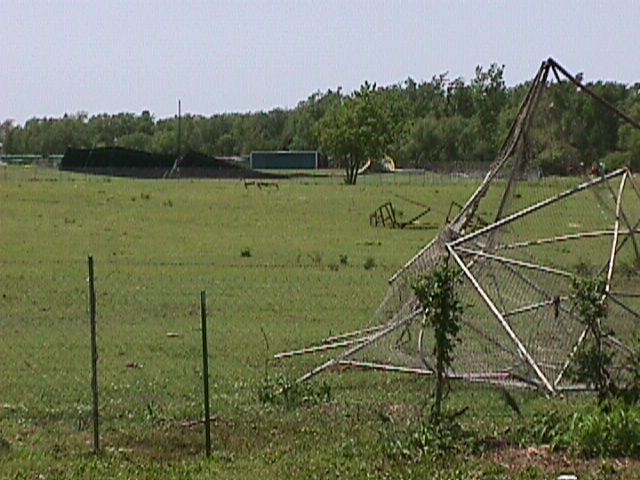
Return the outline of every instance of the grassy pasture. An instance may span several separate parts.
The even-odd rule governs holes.
[[[437,182],[396,184],[384,176],[366,178],[352,188],[324,178],[279,182],[279,189],[247,188],[237,181],[143,181],[64,175],[54,172],[10,169],[0,183],[0,419],[0,436],[11,445],[0,453],[0,478],[97,478],[101,477],[171,478],[405,478],[437,475],[441,478],[514,478],[507,465],[517,463],[522,478],[542,478],[566,468],[634,478],[637,466],[611,467],[543,456],[529,464],[494,452],[440,464],[401,462],[388,459],[382,452],[387,428],[419,417],[428,384],[422,379],[375,373],[343,372],[322,377],[331,386],[331,402],[292,408],[261,404],[256,398],[262,378],[283,373],[293,378],[324,357],[277,364],[265,362],[274,352],[304,346],[327,335],[366,326],[386,291],[386,280],[436,233],[436,229],[397,230],[370,228],[367,216],[381,203],[391,199],[407,218],[421,210],[394,197],[396,193],[433,206],[425,221],[440,226],[452,200],[465,201],[474,184]],[[90,369],[86,255],[94,255],[97,279],[103,456],[96,460],[90,453]],[[500,436],[520,421],[500,403],[498,393],[485,387],[456,386],[453,404],[469,405],[468,423],[488,436]],[[214,455],[211,461],[202,460],[202,427],[188,423],[201,417],[199,292],[206,289],[209,297]],[[518,393],[525,416],[550,408],[550,402],[533,395]],[[553,408],[573,409],[580,399],[554,399]],[[545,187],[555,192],[567,186],[560,181]],[[584,252],[567,252],[578,261]]]

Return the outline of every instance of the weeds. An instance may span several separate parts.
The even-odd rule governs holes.
[[[0,436],[0,456],[5,455],[3,454],[8,454],[10,450],[10,445],[9,441]]]
[[[640,259],[634,258],[633,262],[621,262],[618,268],[621,275],[625,277],[630,278],[636,277],[640,275]]]
[[[628,404],[637,404],[640,400],[640,339],[636,339],[634,352],[630,357],[626,365],[626,374],[628,375],[627,382],[624,386],[618,393],[618,398]]]
[[[382,242],[380,241],[376,241],[368,240],[364,242],[365,247],[366,246],[381,246],[382,244]]]
[[[402,428],[394,428],[392,423],[379,432],[379,442],[384,456],[391,459],[417,462],[426,459],[443,458],[448,455],[458,455],[480,451],[481,440],[471,432],[464,430],[459,423],[454,421],[437,424],[417,420],[414,424],[409,424]]]
[[[582,259],[579,259],[576,263],[573,268],[576,274],[583,277],[588,277],[592,276],[593,272],[593,267],[588,263]]]
[[[376,267],[376,262],[374,258],[372,257],[367,257],[364,262],[364,269],[366,270],[370,270]]]
[[[521,446],[536,444],[549,445],[553,451],[567,450],[576,455],[587,458],[602,457],[629,457],[640,458],[640,410],[620,402],[612,405],[609,413],[596,408],[564,415],[555,410],[534,416],[531,421],[524,424],[516,431],[515,442]]]
[[[640,411],[620,403],[612,407],[611,411],[607,413],[597,409],[585,415],[574,414],[564,439],[568,446],[574,453],[586,457],[618,456],[640,457]]]
[[[321,252],[315,251],[310,253],[309,252],[308,256],[312,263],[318,265],[322,263],[322,261],[323,257]]]
[[[512,434],[512,441],[520,447],[531,445],[549,445],[552,450],[556,450],[564,446],[563,435],[567,428],[568,419],[557,411],[553,409],[548,412],[536,414],[529,421],[519,425]]]
[[[331,386],[325,382],[295,382],[283,375],[274,376],[266,375],[258,385],[257,394],[258,399],[261,403],[279,406],[286,409],[290,409],[302,406],[315,405],[331,401]]]

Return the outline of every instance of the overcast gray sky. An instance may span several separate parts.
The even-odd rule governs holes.
[[[158,119],[174,115],[178,97],[182,100],[183,112],[205,114],[267,110],[277,107],[292,107],[312,93],[340,87],[349,93],[366,80],[385,85],[399,82],[410,76],[416,80],[426,80],[448,70],[450,77],[472,78],[476,65],[504,64],[506,81],[511,85],[531,79],[543,59],[552,56],[572,72],[584,72],[586,81],[600,79],[631,83],[640,81],[640,0],[423,1],[299,0],[264,1],[104,0],[0,0],[0,120],[12,118],[21,123],[32,117],[55,116],[86,110],[89,114],[151,111]]]

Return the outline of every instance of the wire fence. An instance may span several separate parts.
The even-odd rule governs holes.
[[[131,267],[123,270],[118,265],[96,262],[98,378],[100,423],[105,436],[124,435],[134,430],[132,426],[200,422],[203,417],[203,367],[200,298],[198,290],[191,287],[184,289],[177,284],[170,291],[163,285],[148,280],[148,266]],[[0,434],[20,434],[14,430],[37,428],[55,435],[88,432],[92,429],[91,348],[91,332],[89,318],[89,289],[87,262],[54,263],[3,263],[1,279],[3,306],[0,310],[0,362],[4,370],[0,378]]]
[[[119,443],[116,439],[165,426],[203,426],[203,369],[200,291],[207,290],[209,297],[210,352],[213,412],[222,405],[227,410],[256,402],[257,379],[263,375],[269,350],[300,343],[300,338],[316,337],[328,330],[314,318],[330,317],[333,328],[340,323],[343,313],[338,306],[318,308],[314,302],[331,298],[331,284],[322,281],[324,270],[310,258],[296,265],[214,265],[203,261],[176,261],[122,260],[97,257],[95,267],[99,403],[101,431],[108,444]],[[0,436],[19,436],[32,428],[54,437],[69,434],[89,439],[92,428],[91,351],[88,267],[86,257],[14,260],[0,254],[0,362],[4,371],[0,378]],[[308,299],[307,291],[295,286],[296,278],[310,278],[315,300]],[[292,304],[286,308],[271,297],[282,297],[286,294]],[[310,317],[310,328],[301,325],[300,319]],[[280,326],[268,324],[275,315]],[[281,324],[290,325],[284,333]]]
[[[229,407],[241,396],[241,402],[256,402],[254,386],[246,377],[246,367],[262,375],[268,348],[273,353],[281,348],[304,344],[300,339],[319,338],[329,332],[324,325],[309,323],[302,329],[292,320],[301,315],[299,305],[279,314],[291,323],[290,332],[276,339],[268,323],[265,331],[256,330],[260,320],[252,320],[252,327],[236,322],[219,323],[215,311],[235,311],[235,318],[252,319],[258,311],[282,308],[269,301],[270,283],[257,282],[247,289],[247,279],[253,275],[249,268],[237,268],[237,276],[227,279],[223,297],[216,295],[216,284],[207,279],[210,274],[209,265],[189,266],[190,278],[185,279],[181,267],[141,263],[126,266],[96,259],[95,280],[97,304],[98,387],[101,434],[109,445],[146,429],[158,429],[170,425],[180,428],[203,424],[203,369],[200,297],[201,285],[209,286],[210,331],[213,413],[222,402]],[[0,277],[3,301],[0,310],[0,358],[4,371],[0,378],[0,434],[36,429],[50,436],[79,435],[88,443],[92,433],[91,347],[88,268],[85,260],[72,262],[3,262]],[[304,367],[299,361],[271,367],[279,371],[299,371],[323,360],[309,357]],[[342,312],[325,310],[316,315],[336,319],[333,332],[338,333]],[[341,376],[339,382],[362,384],[362,378]],[[314,295],[331,298],[330,285],[324,291],[320,286]],[[309,275],[311,267],[305,265],[303,275]],[[487,415],[504,416],[495,411]]]
[[[198,255],[158,255],[153,258],[109,255],[96,257],[98,377],[101,433],[111,445],[116,439],[171,425],[201,425],[203,402],[202,346],[200,291],[205,290],[209,293],[212,384],[213,415],[222,403],[229,411],[239,402],[256,403],[253,380],[263,375],[268,354],[305,345],[311,340],[367,325],[380,297],[377,285],[358,274],[363,264],[334,265],[359,284],[358,300],[335,301],[334,270],[311,256],[285,264],[246,262],[239,256],[225,265],[208,262]],[[51,437],[69,435],[89,439],[92,427],[91,352],[87,258],[77,252],[62,251],[56,256],[25,249],[17,260],[0,250],[0,366],[0,435],[14,438],[35,430]],[[43,167],[0,167],[0,183],[37,181],[110,182],[118,179],[64,172]],[[366,185],[395,181],[430,182],[429,177],[424,174],[367,174],[358,181]],[[302,372],[320,359],[315,358],[282,365],[282,371]],[[290,181],[342,182],[341,174],[334,177],[311,179],[295,178]],[[368,389],[359,394],[367,403],[372,395]],[[487,414],[499,417],[506,415],[497,410]],[[215,312],[224,312],[223,323]],[[3,241],[21,241],[4,237]]]
[[[254,275],[253,268],[237,267],[238,279],[230,279],[223,298],[216,297],[216,285],[206,279],[209,266],[189,267],[194,277],[183,283],[178,280],[185,268],[141,263],[126,267],[97,258],[96,265],[98,373],[100,436],[102,449],[131,447],[139,451],[161,452],[168,437],[175,440],[185,452],[196,456],[205,451],[203,391],[202,340],[199,285],[206,285],[212,312],[208,322],[210,326],[211,412],[214,443],[221,450],[226,427],[217,418],[231,418],[232,424],[247,412],[261,411],[256,389],[260,385],[246,375],[251,371],[259,377],[268,367],[269,375],[283,373],[292,379],[325,361],[329,356],[297,359],[268,366],[262,363],[270,354],[292,346],[309,346],[309,338],[320,339],[332,332],[339,333],[354,327],[340,327],[341,312],[311,306],[319,312],[303,331],[277,332],[255,315],[274,309],[290,325],[310,314],[298,310],[308,295],[303,292],[287,307],[273,303],[271,286],[257,281],[248,289],[245,280]],[[52,438],[65,436],[80,439],[77,451],[90,452],[92,435],[91,344],[87,263],[80,260],[61,264],[2,264],[3,305],[0,309],[0,364],[4,365],[0,381],[0,435],[12,439],[37,433],[49,446]],[[405,374],[384,374],[354,370],[327,375],[321,379],[335,386],[333,397],[348,411],[369,411],[373,422],[378,408],[395,415],[394,405],[415,405],[416,416],[430,389],[428,380]],[[494,405],[500,398],[488,386],[456,384],[454,404],[472,408],[470,414],[498,424],[510,421],[512,414]],[[237,311],[232,322],[221,323],[215,311]],[[30,283],[8,283],[6,278],[17,277],[20,268]],[[315,290],[314,296],[331,298],[329,286]],[[314,266],[301,266],[302,274],[313,275]],[[163,282],[152,281],[160,272]],[[243,317],[250,326],[239,323]]]
[[[478,165],[460,163],[449,165],[433,165],[423,169],[407,169],[384,173],[363,173],[358,178],[357,183],[361,185],[439,185],[456,183],[479,182],[484,173]],[[0,182],[55,181],[62,181],[109,182],[119,178],[88,173],[66,171],[36,164],[29,164],[22,166],[12,166],[6,165],[0,166]],[[267,179],[260,181],[255,179],[202,177],[171,179],[171,181],[191,182],[196,181],[216,181],[235,182],[245,184],[247,188],[267,188],[284,181],[293,183],[312,184],[344,184],[345,176],[343,170],[316,170],[311,172],[307,171],[292,172],[291,177],[283,180],[277,179]],[[132,173],[131,178],[137,177]]]

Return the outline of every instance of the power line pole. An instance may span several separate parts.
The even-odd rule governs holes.
[[[182,100],[178,99],[178,116],[177,137],[177,158],[180,158],[181,154],[181,101]]]

